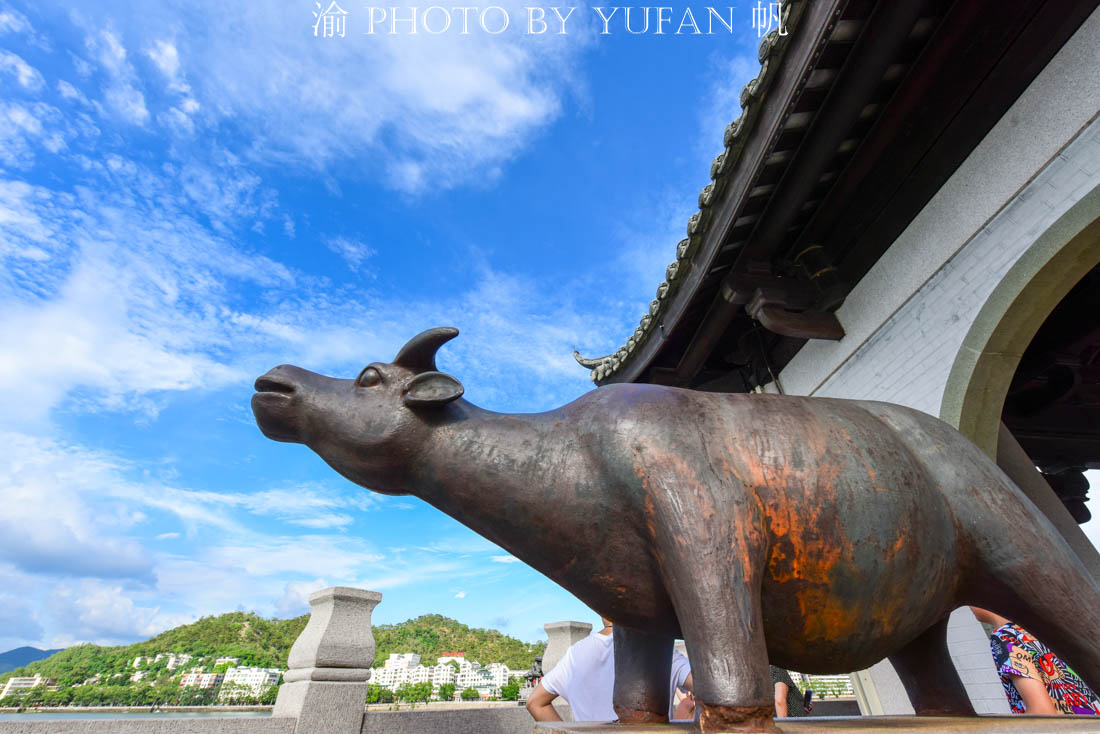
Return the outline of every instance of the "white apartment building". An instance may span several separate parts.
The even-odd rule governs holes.
[[[252,667],[232,667],[227,669],[222,683],[223,687],[219,695],[220,700],[232,699],[242,695],[260,696],[265,689],[278,684],[283,671],[279,669],[268,669]],[[247,691],[239,690],[225,690],[231,683],[246,687]]]
[[[163,659],[167,658],[167,663],[166,668],[171,671],[187,663],[193,659],[192,654],[183,654],[159,653],[152,659],[153,664]],[[143,660],[148,664],[149,658],[135,658],[133,665],[138,668],[139,661]]]
[[[458,663],[461,666],[466,660],[464,652],[448,652],[437,658],[437,665],[443,665],[451,661]]]
[[[43,678],[38,674],[32,677],[15,677],[8,680],[0,691],[0,698],[4,698],[8,696],[20,696],[24,695],[31,689],[39,685],[52,686],[56,685],[56,679],[49,679]]]
[[[420,655],[413,653],[391,653],[381,669],[376,668],[372,670],[371,683],[395,690],[406,682],[411,682],[411,672],[420,666]],[[431,680],[430,672],[427,677],[422,677],[424,681]],[[431,667],[424,670],[430,671]]]
[[[180,688],[195,686],[204,689],[212,688],[220,684],[224,678],[224,674],[218,673],[192,673],[185,673],[181,678]]]
[[[414,667],[420,664],[420,655],[413,653],[391,653],[389,657],[385,662],[383,667],[389,667],[409,669]]]
[[[220,657],[215,660],[215,666],[224,664],[236,666],[239,665],[239,658],[233,657]]]
[[[181,654],[179,655],[169,655],[168,658],[167,669],[170,671],[182,666],[192,660],[193,656],[189,654]]]
[[[484,668],[488,673],[491,681],[498,687],[506,685],[510,677],[516,676],[516,672],[509,669],[508,666],[502,663],[491,663]],[[522,679],[522,673],[519,677]]]
[[[513,670],[503,663],[493,663],[483,667],[479,662],[467,660],[463,652],[445,653],[437,659],[437,666],[419,666],[420,656],[410,653],[401,654],[391,653],[382,668],[373,668],[370,683],[395,691],[406,683],[415,684],[425,682],[431,683],[435,692],[444,684],[455,684],[457,692],[469,687],[477,689],[482,698],[499,696],[501,687],[507,684],[510,678],[515,677],[522,680],[526,671]]]
[[[446,684],[453,684],[456,682],[457,672],[454,667],[448,664],[440,664],[430,669],[432,672],[432,683],[434,688],[438,689],[439,686]]]
[[[433,679],[434,667],[427,667],[419,665],[408,671],[407,682],[414,684],[425,682],[432,682]]]

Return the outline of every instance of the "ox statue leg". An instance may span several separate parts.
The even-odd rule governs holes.
[[[976,715],[948,651],[947,642],[948,617],[945,617],[889,658],[906,690],[916,715],[947,716],[972,716]]]
[[[632,724],[647,723],[667,723],[670,700],[670,677],[673,643],[673,639],[665,636],[645,633],[615,625],[613,632],[615,675],[613,705],[620,722]]]
[[[774,723],[774,693],[764,632],[760,591],[762,562],[760,548],[750,548],[743,539],[734,538],[729,552],[736,560],[729,575],[708,573],[710,566],[696,558],[688,558],[686,553],[666,556],[665,578],[690,655],[699,729],[704,734],[735,732],[779,732]]]

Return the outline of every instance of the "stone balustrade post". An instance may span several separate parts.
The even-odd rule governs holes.
[[[295,734],[357,734],[361,731],[369,677],[376,649],[371,627],[371,613],[382,597],[381,593],[348,587],[331,587],[314,593],[309,597],[311,616],[305,628],[290,649],[287,670],[274,707],[273,717],[296,717]]]
[[[544,674],[549,673],[565,654],[570,646],[591,634],[592,630],[591,624],[574,621],[563,621],[544,624],[548,637],[548,643],[543,658],[542,669]]]

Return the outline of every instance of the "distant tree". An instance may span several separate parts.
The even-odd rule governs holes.
[[[480,698],[480,694],[474,687],[468,687],[462,691],[460,695],[461,699],[465,701],[471,701],[476,700]]]
[[[441,701],[453,701],[456,685],[453,683],[446,683],[440,685],[438,694]]]
[[[502,686],[500,690],[500,696],[502,700],[518,700],[518,696],[521,685],[518,679],[514,677],[510,677],[506,685]]]
[[[28,707],[41,705],[44,701],[45,695],[49,692],[44,685],[39,685],[30,689],[23,697],[23,704]]]
[[[432,692],[432,684],[429,682],[419,682],[421,683],[414,684],[411,693],[412,696],[411,700],[427,702],[430,700]]]
[[[268,685],[260,694],[258,702],[262,705],[273,705],[276,700],[279,688],[279,685]]]
[[[393,691],[386,687],[378,685],[368,685],[367,703],[392,703],[395,699],[395,695]]]
[[[453,668],[456,674],[461,673],[461,668],[458,662],[454,660],[450,660],[446,663]]]

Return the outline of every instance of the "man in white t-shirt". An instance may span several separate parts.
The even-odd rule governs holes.
[[[575,721],[613,721],[617,719],[613,706],[614,668],[614,650],[611,621],[604,619],[604,629],[572,645],[561,660],[542,680],[529,697],[526,707],[536,721],[561,721],[560,717],[552,706],[552,701],[560,695],[569,703]],[[673,650],[669,698],[669,718],[674,721],[674,699],[677,689],[693,690],[689,659]]]

